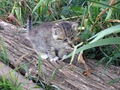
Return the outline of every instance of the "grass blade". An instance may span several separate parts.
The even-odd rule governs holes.
[[[118,26],[113,26],[102,31],[93,36],[89,39],[87,40],[91,40],[92,38],[93,40],[89,43],[92,43],[102,38],[107,35],[114,33],[116,33],[120,32],[120,25],[116,25]],[[93,38],[94,38],[96,39],[94,39]]]
[[[120,44],[120,37],[115,37],[117,38],[110,38],[102,39],[92,43],[85,45],[80,48],[76,50],[76,53],[78,53],[87,49],[93,48],[94,47],[106,45],[113,44]],[[63,58],[63,59],[70,58],[68,57],[72,56],[73,53],[70,53],[70,54]]]
[[[32,15],[44,2],[44,0],[40,0],[36,6],[34,8],[32,12]]]
[[[9,64],[8,59],[6,48],[4,44],[4,42],[5,41],[1,40],[2,44],[3,54],[3,60],[4,58],[3,62],[7,64]]]
[[[40,74],[41,66],[41,61],[40,54],[38,54],[38,74]]]

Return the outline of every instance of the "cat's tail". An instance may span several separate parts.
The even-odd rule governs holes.
[[[32,28],[32,15],[30,15],[28,16],[27,25],[27,31],[30,32]]]

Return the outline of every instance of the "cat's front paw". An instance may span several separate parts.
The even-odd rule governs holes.
[[[54,62],[58,60],[60,58],[56,57],[53,57],[55,58],[50,58],[50,61],[53,62],[54,60]]]
[[[46,54],[42,54],[41,57],[43,59],[47,59],[48,57],[48,55]]]
[[[66,57],[68,55],[64,54],[66,55],[63,55],[62,59]]]

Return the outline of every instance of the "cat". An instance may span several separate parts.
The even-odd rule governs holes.
[[[51,62],[52,61],[56,61],[62,58],[66,55],[68,54],[68,50],[73,50],[73,47],[74,45],[72,41],[77,33],[78,33],[78,24],[77,22],[67,21],[51,22],[45,22],[42,24],[34,28],[32,28],[32,16],[30,15],[28,16],[27,27],[28,33],[28,37],[30,40],[33,46],[33,47],[38,54],[40,54],[41,58],[44,59],[45,59],[49,58]]]

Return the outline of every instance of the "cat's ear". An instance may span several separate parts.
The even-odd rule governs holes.
[[[52,28],[52,33],[55,35],[60,35],[62,31],[61,28],[57,22]]]
[[[76,22],[72,24],[72,29],[76,31],[78,30],[78,23]]]

